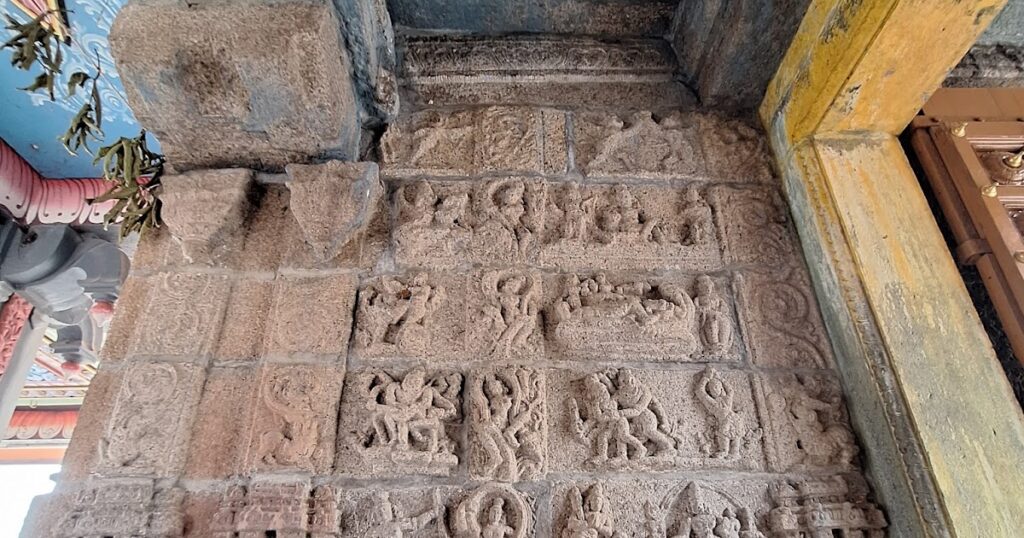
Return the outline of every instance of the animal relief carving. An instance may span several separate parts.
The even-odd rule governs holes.
[[[677,455],[679,441],[666,413],[649,388],[640,381],[634,372],[628,369],[590,374],[582,380],[583,390],[582,402],[574,397],[570,402],[570,411],[573,431],[579,441],[589,446],[590,456],[586,463],[590,467],[624,467],[653,460],[670,461]]]
[[[313,399],[316,395],[316,380],[304,373],[302,367],[274,369],[266,374],[260,388],[260,402],[270,414],[263,416],[258,427],[261,431],[257,443],[257,466],[261,468],[297,468],[311,471],[315,470],[315,461],[320,459],[322,450],[319,446],[319,429]]]
[[[480,487],[471,493],[456,506],[452,514],[451,527],[453,538],[525,538],[533,533],[533,514],[531,504],[523,494],[508,486],[493,484],[489,484]]]
[[[545,203],[545,185],[541,182],[516,179],[501,179],[478,183],[432,182],[420,181],[399,186],[395,193],[398,220],[393,236],[399,263],[417,266],[450,267],[461,264],[495,262],[517,263],[526,261],[534,255],[536,239],[543,225],[543,210]]]
[[[859,450],[847,419],[838,384],[835,380],[824,375],[802,374],[785,374],[763,378],[760,384],[767,412],[770,429],[768,448],[769,462],[778,470],[783,471],[828,467],[851,468]]]
[[[625,120],[611,114],[585,114],[580,116],[577,122],[577,162],[585,175],[598,177],[619,176],[660,178],[669,177],[685,177],[704,171],[704,159],[698,145],[696,124],[685,115],[677,112],[664,117],[656,117],[650,112],[637,112]]]
[[[719,267],[720,261],[711,208],[697,189],[691,188],[681,193],[675,190],[650,187],[634,187],[623,185],[582,187],[574,182],[550,187],[540,258],[542,264],[570,268],[601,267],[607,269],[630,269],[645,270],[653,266],[681,269],[706,270]]]
[[[473,478],[507,481],[532,480],[543,476],[546,464],[547,435],[546,385],[543,373],[523,368],[507,368],[487,373],[477,373],[469,379],[467,389],[468,408],[470,473]]]

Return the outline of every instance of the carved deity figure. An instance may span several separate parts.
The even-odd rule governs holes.
[[[575,432],[580,440],[589,444],[591,449],[590,465],[601,465],[610,462],[617,465],[646,458],[671,458],[677,454],[678,440],[674,437],[668,420],[658,401],[630,370],[623,369],[616,372],[590,374],[583,380],[584,392],[582,409],[575,398],[571,401]]]
[[[378,343],[394,345],[404,349],[425,345],[430,322],[434,313],[438,310],[446,297],[446,290],[441,286],[433,286],[429,284],[425,273],[418,273],[407,284],[394,277],[385,277],[360,290],[356,316],[357,320],[354,338],[356,345],[362,348],[368,348]]]
[[[476,376],[470,380],[467,395],[469,406],[469,441],[471,445],[470,473],[477,478],[513,481],[533,478],[541,475],[546,459],[546,438],[545,384],[542,373],[522,368],[511,368]]]
[[[696,287],[696,297],[694,301],[699,321],[701,338],[707,353],[721,353],[728,349],[732,341],[733,326],[728,304],[717,290],[713,280],[705,274],[697,278]]]
[[[683,193],[683,207],[679,214],[681,225],[681,242],[685,245],[698,245],[711,242],[714,232],[714,226],[711,208],[701,195],[696,187],[690,186]]]
[[[484,296],[487,302],[483,308],[483,315],[488,324],[488,328],[494,337],[491,353],[508,356],[516,349],[522,349],[528,345],[528,340],[537,327],[541,289],[540,277],[534,274],[505,273],[496,271],[485,274],[482,280]]]
[[[672,538],[763,538],[748,507],[735,508],[735,502],[729,497],[715,491],[706,489],[696,482],[689,482],[676,499],[667,499],[658,510],[647,510],[648,526],[652,525],[652,516],[673,516],[673,522],[668,532],[653,536],[668,536]],[[653,523],[660,527],[665,524]]]
[[[415,515],[406,515],[392,500],[389,493],[381,490],[374,501],[373,509],[369,511],[367,519],[365,523],[366,529],[362,535],[368,538],[403,538],[418,531],[426,529],[428,525],[442,519],[444,515],[444,506],[441,504],[435,489],[433,503],[431,507]]]
[[[658,226],[659,220],[648,217],[639,207],[639,203],[627,186],[619,184],[612,187],[605,204],[597,211],[594,232],[595,238],[602,243],[608,244],[613,242],[620,237],[627,237],[644,242],[660,239],[664,231]],[[658,237],[654,237],[656,228]]]
[[[371,413],[371,427],[366,444],[367,448],[386,447],[393,461],[429,461],[455,462],[454,446],[446,430],[446,423],[458,415],[458,397],[461,387],[461,375],[456,373],[428,378],[423,367],[418,367],[405,374],[404,378],[397,379],[384,372],[377,372],[370,384],[366,406]]]
[[[565,528],[561,531],[561,538],[622,538],[623,534],[615,530],[615,522],[610,510],[610,506],[604,494],[604,488],[600,483],[596,483],[582,493],[576,485],[572,486],[568,494],[567,503],[568,514]]]
[[[414,229],[422,229],[431,228],[443,230],[454,230],[459,229],[468,230],[467,213],[469,205],[469,196],[466,192],[453,193],[439,196],[429,182],[421,180],[398,188],[396,192],[396,199],[398,210],[398,224],[401,228]]]
[[[479,224],[474,229],[475,233],[485,240],[502,244],[507,237],[516,248],[518,256],[526,256],[541,228],[541,215],[538,207],[541,203],[543,184],[516,180],[496,180],[487,183],[476,195],[474,213]]]
[[[491,484],[480,487],[459,503],[451,518],[452,533],[455,538],[525,538],[532,528],[532,511],[528,502],[521,493],[507,486]]]
[[[710,417],[711,443],[706,452],[713,458],[733,458],[738,457],[742,439],[739,409],[736,407],[733,389],[717,371],[709,366],[704,370],[699,379],[694,391],[695,397]]]
[[[792,390],[786,398],[786,409],[789,420],[798,438],[794,441],[803,454],[803,463],[815,466],[838,465],[850,465],[855,457],[858,450],[855,439],[843,420],[842,402],[839,395],[835,394],[827,401],[811,396],[825,391],[819,388],[817,380],[811,376],[801,377],[802,390]]]

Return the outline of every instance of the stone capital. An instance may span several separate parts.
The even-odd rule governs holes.
[[[176,241],[181,244],[183,255],[189,263],[209,265],[217,265],[223,262],[229,253],[236,249],[244,234],[244,220],[251,208],[249,199],[253,178],[252,171],[244,169],[194,171],[165,177],[162,182],[163,194],[162,218]]]
[[[311,165],[288,165],[286,169],[289,179],[287,186],[290,192],[290,207],[306,241],[323,260],[331,259],[371,221],[376,212],[384,190],[376,163],[345,163],[338,161],[331,161],[323,164]]]

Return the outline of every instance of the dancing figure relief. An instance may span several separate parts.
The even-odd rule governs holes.
[[[393,462],[441,463],[454,465],[458,460],[455,450],[455,444],[447,430],[447,425],[459,417],[460,393],[462,379],[460,373],[440,374],[428,378],[422,366],[406,372],[405,377],[397,378],[383,372],[377,372],[370,381],[366,401],[366,408],[370,413],[370,426],[365,434],[364,446],[366,450],[384,451]]]
[[[667,416],[660,404],[647,387],[643,385],[633,372],[627,369],[591,374],[583,379],[584,392],[582,406],[576,398],[570,400],[573,431],[579,440],[590,446],[590,455],[587,464],[594,467],[610,465],[619,466],[650,459],[670,460],[677,455],[679,443]]]
[[[522,368],[510,368],[471,377],[467,391],[469,414],[470,472],[474,478],[514,481],[533,479],[542,475],[546,462],[546,390],[543,373]]]
[[[360,290],[356,315],[355,343],[358,348],[367,349],[379,344],[395,346],[401,350],[414,350],[422,348],[428,343],[430,327],[434,313],[439,310],[447,297],[445,287],[429,284],[426,273],[419,273],[406,283],[394,277],[384,277]]]
[[[523,349],[530,345],[529,340],[537,329],[541,297],[541,281],[538,275],[496,271],[487,273],[482,278],[483,295],[486,302],[483,306],[481,316],[486,324],[489,332],[493,337],[493,343],[489,352],[492,355],[510,356],[514,351]]]

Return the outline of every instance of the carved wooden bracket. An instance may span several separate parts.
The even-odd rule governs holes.
[[[211,265],[220,265],[242,238],[244,221],[251,208],[250,194],[253,181],[253,171],[245,169],[224,169],[195,171],[166,177],[163,181],[163,200],[162,217],[175,240],[181,244],[184,257],[191,263]]]
[[[348,242],[366,227],[376,213],[384,189],[379,177],[379,169],[376,163],[346,163],[338,161],[331,161],[323,164],[313,165],[288,165],[286,169],[289,179],[287,185],[291,195],[290,204],[291,210],[301,229],[306,242],[325,260],[335,257]]]

